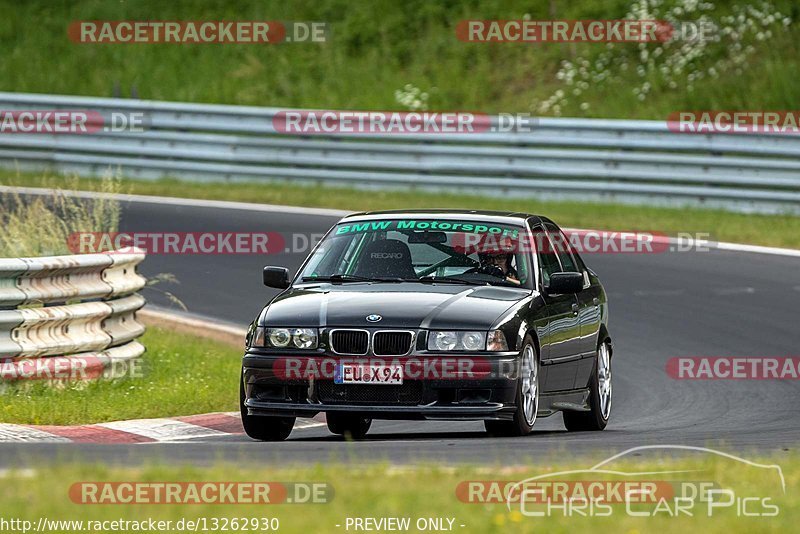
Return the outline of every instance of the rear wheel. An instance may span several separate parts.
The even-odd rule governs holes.
[[[518,380],[516,402],[516,410],[512,421],[484,421],[485,429],[491,434],[497,436],[524,436],[531,432],[536,419],[539,403],[538,360],[535,347],[531,338],[526,336],[521,357],[521,371]]]
[[[326,413],[326,419],[328,428],[331,433],[354,439],[362,439],[367,433],[373,420],[369,418],[360,417],[356,415],[344,413]]]
[[[611,361],[611,352],[607,341],[601,344],[598,349],[594,372],[590,382],[590,394],[589,403],[591,410],[586,412],[563,411],[564,426],[570,431],[596,431],[603,430],[607,425],[610,415],[612,400]]]
[[[246,434],[251,438],[262,441],[281,441],[287,439],[293,428],[296,417],[253,416],[247,414],[247,409],[244,404],[245,396],[243,383],[240,378],[240,407],[242,423]]]

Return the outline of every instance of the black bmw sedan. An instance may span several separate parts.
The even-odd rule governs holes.
[[[612,351],[606,294],[597,276],[572,248],[566,235],[548,218],[528,214],[475,211],[430,210],[370,212],[343,217],[322,239],[293,278],[285,267],[264,267],[264,284],[285,290],[267,304],[249,329],[240,382],[240,402],[244,429],[250,437],[261,440],[287,439],[297,418],[324,413],[331,433],[363,438],[374,419],[483,420],[488,433],[517,437],[530,433],[537,418],[562,411],[567,430],[604,430],[610,415],[612,395],[611,368]]]

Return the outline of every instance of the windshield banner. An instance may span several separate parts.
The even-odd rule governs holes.
[[[398,231],[407,230],[425,231],[429,230],[440,231],[453,231],[482,234],[493,234],[517,238],[520,228],[471,222],[431,220],[421,221],[403,219],[399,220],[369,221],[338,225],[334,235],[394,230]]]

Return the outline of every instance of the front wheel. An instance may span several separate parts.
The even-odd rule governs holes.
[[[282,441],[286,439],[292,431],[296,418],[294,417],[260,416],[252,416],[247,414],[247,409],[244,404],[245,398],[244,385],[240,377],[240,407],[242,423],[246,434],[251,438],[262,441]]]
[[[497,436],[524,436],[530,434],[536,419],[539,403],[538,357],[532,340],[528,335],[525,339],[521,356],[521,371],[517,383],[516,409],[512,421],[497,421],[489,420],[483,422],[488,433]]]
[[[563,417],[565,426],[568,431],[599,431],[604,429],[607,425],[610,415],[612,400],[611,363],[611,352],[607,341],[601,344],[598,348],[594,372],[590,382],[590,394],[589,403],[591,410],[587,412],[563,411]]]
[[[329,431],[334,434],[341,435],[347,438],[358,440],[364,438],[371,426],[372,419],[345,413],[326,413],[326,420]]]

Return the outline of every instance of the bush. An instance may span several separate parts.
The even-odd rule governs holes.
[[[68,245],[69,236],[76,232],[114,232],[118,230],[120,215],[119,201],[111,196],[121,190],[119,177],[108,175],[100,181],[99,191],[107,195],[90,201],[69,195],[69,190],[78,189],[78,178],[48,178],[45,186],[52,191],[47,195],[30,195],[13,192],[0,196],[0,227],[4,228],[0,236],[0,257],[29,257],[73,254]]]

